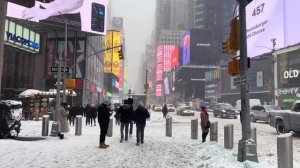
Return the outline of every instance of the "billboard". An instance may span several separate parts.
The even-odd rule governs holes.
[[[174,46],[174,48],[171,53],[171,67],[174,68],[178,67],[179,65],[179,47],[178,46]]]
[[[157,49],[157,53],[156,68],[156,81],[162,81],[163,79],[163,65],[164,61],[163,58],[164,60],[163,56],[164,58],[163,51],[163,46],[158,46]]]
[[[10,17],[37,22],[46,23],[55,25],[60,24],[64,25],[65,20],[67,20],[68,26],[79,29],[83,31],[97,34],[106,35],[106,28],[107,0],[50,0],[47,1],[43,0],[31,0],[24,2],[19,2],[15,0],[8,3],[7,12],[7,16]]]
[[[190,63],[190,50],[191,52],[190,43],[191,36],[190,35],[190,31],[187,31],[184,36],[182,43],[183,55],[182,54],[183,58],[182,59],[183,63],[181,64],[185,65],[189,63]]]
[[[289,46],[294,45],[300,42],[300,36],[299,32],[300,26],[297,16],[300,16],[299,4],[300,6],[300,1],[290,0],[271,0],[273,1],[265,0],[257,0],[252,2],[246,7],[247,27],[247,39],[248,57],[254,57],[266,53],[271,52],[273,48],[273,44],[271,39],[276,39],[276,44],[275,49],[283,48]]]
[[[156,84],[156,95],[157,97],[161,97],[162,95],[162,84]]]
[[[165,95],[169,95],[170,94],[170,90],[169,79],[167,76],[164,80],[164,91]]]
[[[120,67],[120,62],[118,50],[119,52],[120,48],[115,48],[110,50],[105,51],[104,56],[104,72],[107,73],[112,73],[118,76],[119,75]],[[105,48],[110,48],[121,45],[120,32],[115,32],[109,31],[105,37]]]

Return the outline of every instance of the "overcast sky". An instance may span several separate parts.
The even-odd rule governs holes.
[[[146,44],[150,43],[151,34],[155,27],[155,23],[154,22],[155,16],[156,0],[112,0],[112,8],[110,12],[111,16],[120,17],[124,17],[124,27],[126,47],[126,55],[125,55],[128,59],[129,71],[128,76],[129,74],[128,88],[130,86],[138,92],[142,92],[142,89],[145,82],[140,79],[138,79],[139,73],[141,70],[141,57],[145,50]],[[135,87],[140,86],[137,88]]]

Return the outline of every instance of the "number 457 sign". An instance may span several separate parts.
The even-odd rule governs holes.
[[[284,45],[284,21],[283,0],[255,0],[248,4],[246,8],[246,21],[247,21],[246,25],[247,39],[247,43],[248,53],[249,57],[253,57],[270,51],[266,50],[266,48],[273,49],[273,43],[269,40],[276,39],[276,48],[282,48]]]

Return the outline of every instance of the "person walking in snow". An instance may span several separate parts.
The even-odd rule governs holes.
[[[90,125],[90,117],[89,113],[90,109],[90,105],[88,103],[85,108],[86,124],[86,127],[89,123]]]
[[[163,107],[162,112],[163,114],[163,118],[166,118],[168,111],[168,109],[166,103]]]
[[[201,118],[201,122],[202,138],[202,142],[205,142],[206,140],[206,138],[209,132],[209,113],[208,115],[207,110],[205,106],[201,106],[201,112],[200,116]]]
[[[76,117],[77,113],[77,108],[74,104],[70,109],[69,114],[69,123],[71,127],[71,123],[74,127],[74,121]]]
[[[125,129],[125,141],[129,140],[128,139],[128,130],[129,124],[132,119],[132,117],[133,111],[131,107],[128,103],[128,100],[125,100],[124,103],[124,105],[120,106],[119,113],[120,113],[120,117],[121,127],[120,126],[121,137],[120,142],[123,142],[124,140],[124,127]]]
[[[98,107],[98,121],[100,128],[100,141],[99,148],[107,149],[106,148],[110,146],[106,144],[105,143],[105,139],[109,125],[111,113],[111,107],[110,109],[111,104],[109,100],[104,100],[102,104]]]
[[[95,127],[96,125],[97,111],[97,110],[94,104],[92,104],[89,111],[90,118],[89,116],[90,120],[91,128],[93,126],[93,122]]]
[[[60,123],[61,127],[61,132],[65,133],[69,132],[69,127],[67,119],[68,118],[69,112],[67,110],[67,103],[62,103],[59,109],[58,116],[57,114],[57,119]]]
[[[134,113],[133,118],[133,119],[136,124],[136,135],[137,141],[136,145],[139,146],[139,145],[144,143],[144,131],[146,124],[146,119],[150,117],[150,115],[147,109],[143,107],[143,105],[140,101],[138,105],[138,106]]]
[[[127,99],[129,106],[130,104],[130,114],[131,112],[130,116],[129,131],[129,137],[132,137],[133,131],[133,123],[134,125],[132,117],[134,111],[133,108],[133,104],[134,102],[132,98],[128,98],[128,101]]]

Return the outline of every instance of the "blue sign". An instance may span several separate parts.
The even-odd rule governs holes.
[[[24,38],[20,36],[18,36],[14,34],[7,31],[6,33],[7,37],[7,39],[8,39],[17,43],[19,43],[23,45],[28,46],[30,48],[32,48],[38,50],[39,48],[39,44],[35,42]]]

